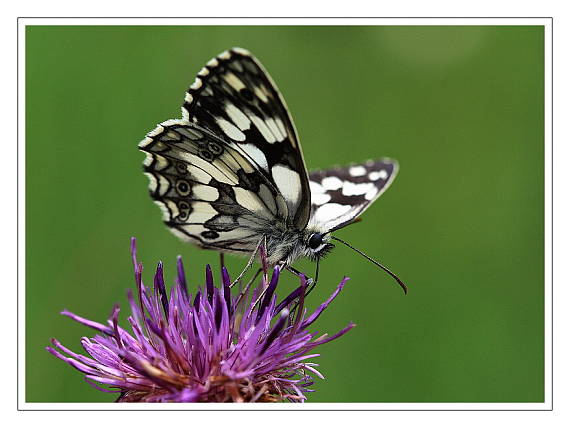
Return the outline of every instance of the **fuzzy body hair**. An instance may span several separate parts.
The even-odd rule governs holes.
[[[274,223],[268,223],[262,228],[256,230],[262,239],[267,251],[268,262],[272,264],[282,263],[287,266],[291,266],[296,261],[302,258],[308,258],[314,261],[324,256],[332,249],[333,245],[329,243],[330,235],[324,235],[322,245],[315,249],[309,247],[309,239],[315,233],[324,233],[326,232],[314,227],[299,230],[288,225],[283,221],[279,221]]]
[[[248,226],[252,231],[257,233],[260,238],[256,241],[250,241],[249,248],[241,250],[225,249],[196,242],[181,234],[177,233],[176,229],[169,229],[176,235],[185,240],[193,243],[202,248],[242,256],[248,256],[255,251],[257,245],[260,241],[266,248],[268,262],[273,265],[282,264],[286,266],[290,266],[296,261],[303,258],[308,258],[313,261],[322,258],[331,251],[334,246],[330,241],[330,235],[316,227],[308,227],[302,230],[297,229],[288,224],[282,219],[272,222],[265,221],[261,224],[258,217],[255,222],[248,222]],[[319,233],[323,234],[322,244],[318,247],[314,249],[309,246],[309,239],[315,233]]]
[[[292,229],[290,230],[273,231],[269,234],[264,234],[264,238],[267,243],[267,247],[268,261],[273,264],[281,262],[288,266],[292,265],[296,260],[303,258],[308,258],[314,261],[321,258],[331,250],[333,245],[328,242],[331,237],[324,235],[323,244],[316,249],[312,249],[308,243],[310,236],[317,231],[311,230],[304,230],[300,231]]]

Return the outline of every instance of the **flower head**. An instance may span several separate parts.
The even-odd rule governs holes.
[[[153,291],[144,285],[142,279],[142,265],[136,260],[136,246],[133,238],[131,247],[138,298],[128,291],[131,314],[127,319],[131,331],[119,326],[119,307],[115,306],[106,325],[85,319],[66,310],[62,314],[99,332],[92,338],[82,338],[81,343],[89,357],[73,352],[53,338],[48,351],[85,374],[85,380],[98,389],[108,392],[120,392],[119,402],[266,402],[286,400],[297,402],[305,401],[313,381],[313,376],[323,377],[309,359],[319,355],[312,352],[314,348],[341,336],[353,327],[352,323],[332,336],[310,332],[309,328],[340,292],[348,278],[344,278],[329,298],[309,315],[304,305],[308,280],[301,276],[300,286],[281,301],[277,300],[276,290],[281,271],[279,266],[274,267],[270,280],[265,273],[258,286],[250,291],[247,286],[238,296],[230,293],[231,280],[226,269],[222,267],[222,287],[215,287],[211,267],[206,265],[206,283],[193,296],[188,293],[182,260],[178,258],[178,274],[175,284],[167,294],[163,276],[163,266],[160,262],[154,277]]]

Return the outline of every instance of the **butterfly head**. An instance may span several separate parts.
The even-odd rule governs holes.
[[[307,233],[305,241],[307,255],[310,259],[315,260],[322,258],[328,254],[335,246],[330,242],[331,236],[328,232],[323,232],[311,231]]]

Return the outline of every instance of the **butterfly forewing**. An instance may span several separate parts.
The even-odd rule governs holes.
[[[214,134],[223,137],[229,146],[245,155],[262,175],[273,185],[283,197],[288,207],[288,224],[302,230],[307,224],[310,211],[308,178],[296,131],[284,101],[276,86],[258,61],[248,52],[239,48],[234,48],[219,55],[207,63],[187,92],[182,110],[184,119],[208,129]]]
[[[380,160],[368,161],[362,164],[340,167],[324,170],[311,171],[309,175],[311,195],[311,214],[309,225],[316,226],[320,229],[329,230],[335,230],[355,220],[375,200],[386,190],[396,176],[398,169],[398,163],[391,159],[385,158]]]

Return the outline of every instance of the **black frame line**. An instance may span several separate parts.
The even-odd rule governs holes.
[[[21,143],[19,129],[20,117],[19,104],[20,90],[19,39],[20,20],[43,19],[138,19],[152,20],[157,19],[191,19],[195,20],[206,19],[230,20],[241,19],[309,19],[344,20],[351,19],[403,19],[410,20],[417,19],[421,20],[430,19],[484,19],[488,20],[523,19],[550,20],[550,69],[551,73],[550,88],[545,87],[545,96],[548,88],[551,96],[550,110],[551,114],[550,122],[551,168],[550,182],[551,186],[551,225],[550,229],[551,243],[551,317],[550,321],[551,329],[551,374],[550,408],[544,409],[397,409],[364,409],[342,408],[329,409],[287,408],[261,409],[257,408],[247,409],[241,408],[237,409],[194,409],[190,408],[180,409],[167,409],[161,408],[153,409],[148,407],[137,409],[133,408],[101,409],[26,409],[20,407],[19,397],[20,391],[20,351],[19,347],[20,339],[19,322],[16,323],[17,376],[16,395],[16,410],[21,411],[145,411],[209,411],[219,412],[229,411],[234,412],[238,411],[261,412],[288,411],[357,412],[395,412],[410,411],[434,412],[441,411],[464,412],[474,411],[479,412],[521,412],[552,412],[554,408],[554,290],[553,282],[554,272],[554,212],[553,208],[554,198],[554,144],[554,88],[554,36],[553,32],[554,20],[552,16],[539,17],[535,16],[485,17],[487,16],[467,17],[456,16],[439,17],[435,16],[427,17],[380,17],[376,16],[334,17],[296,17],[292,16],[282,17],[217,17],[213,16],[191,17],[103,17],[57,17],[23,16],[17,18],[16,33],[17,48],[16,53],[17,74],[16,79],[17,89],[16,110],[17,124],[16,128],[17,146],[16,180],[17,192],[16,206],[17,210],[17,239],[16,246],[17,268],[17,320],[19,321],[20,311],[20,259],[19,254],[20,232],[20,212],[18,203],[20,199],[19,162],[19,148]],[[469,403],[473,402],[458,402],[452,404]],[[420,403],[424,404],[443,404],[441,403]],[[357,403],[361,404],[379,404],[377,403]],[[541,24],[544,28],[546,33],[546,25]],[[519,403],[523,404],[536,404],[534,403]],[[334,403],[340,405],[344,403]]]

